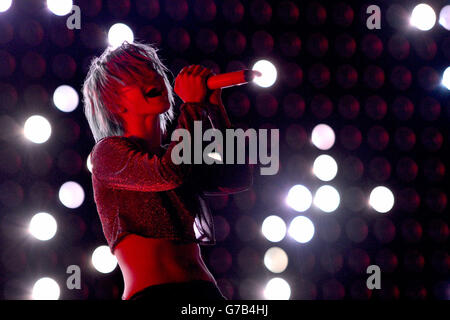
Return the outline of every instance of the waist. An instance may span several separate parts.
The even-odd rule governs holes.
[[[166,239],[142,237],[134,234],[129,234],[117,244],[114,253],[117,259],[123,275],[124,281],[124,290],[122,298],[127,299],[136,293],[149,286],[167,283],[180,282],[185,282],[195,280],[206,280],[216,284],[215,279],[209,271],[203,261],[201,254],[199,245],[196,243],[185,243]]]

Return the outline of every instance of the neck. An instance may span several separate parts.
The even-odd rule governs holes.
[[[137,137],[146,140],[146,145],[150,150],[155,151],[159,150],[162,141],[160,125],[159,114],[154,115],[147,115],[130,119],[126,119],[126,125],[125,132],[124,136],[129,137]]]

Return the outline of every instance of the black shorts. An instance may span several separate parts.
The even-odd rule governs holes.
[[[179,282],[159,284],[150,286],[136,293],[129,298],[129,300],[175,300],[179,301],[188,300],[207,300],[211,301],[218,300],[227,300],[227,298],[223,296],[219,289],[213,282],[204,280],[193,280],[186,282]]]

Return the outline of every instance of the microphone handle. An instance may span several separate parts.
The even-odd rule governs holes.
[[[223,74],[215,75],[210,76],[207,80],[207,85],[208,89],[213,90],[220,88],[224,88],[246,84],[254,78],[258,72],[251,70],[245,69],[247,70],[242,70]]]

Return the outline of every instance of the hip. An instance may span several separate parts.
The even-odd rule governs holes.
[[[178,301],[187,300],[208,301],[227,300],[215,283],[205,280],[190,280],[192,281],[180,282],[174,282],[148,286],[142,290],[137,292],[131,296],[128,300],[157,300]]]

